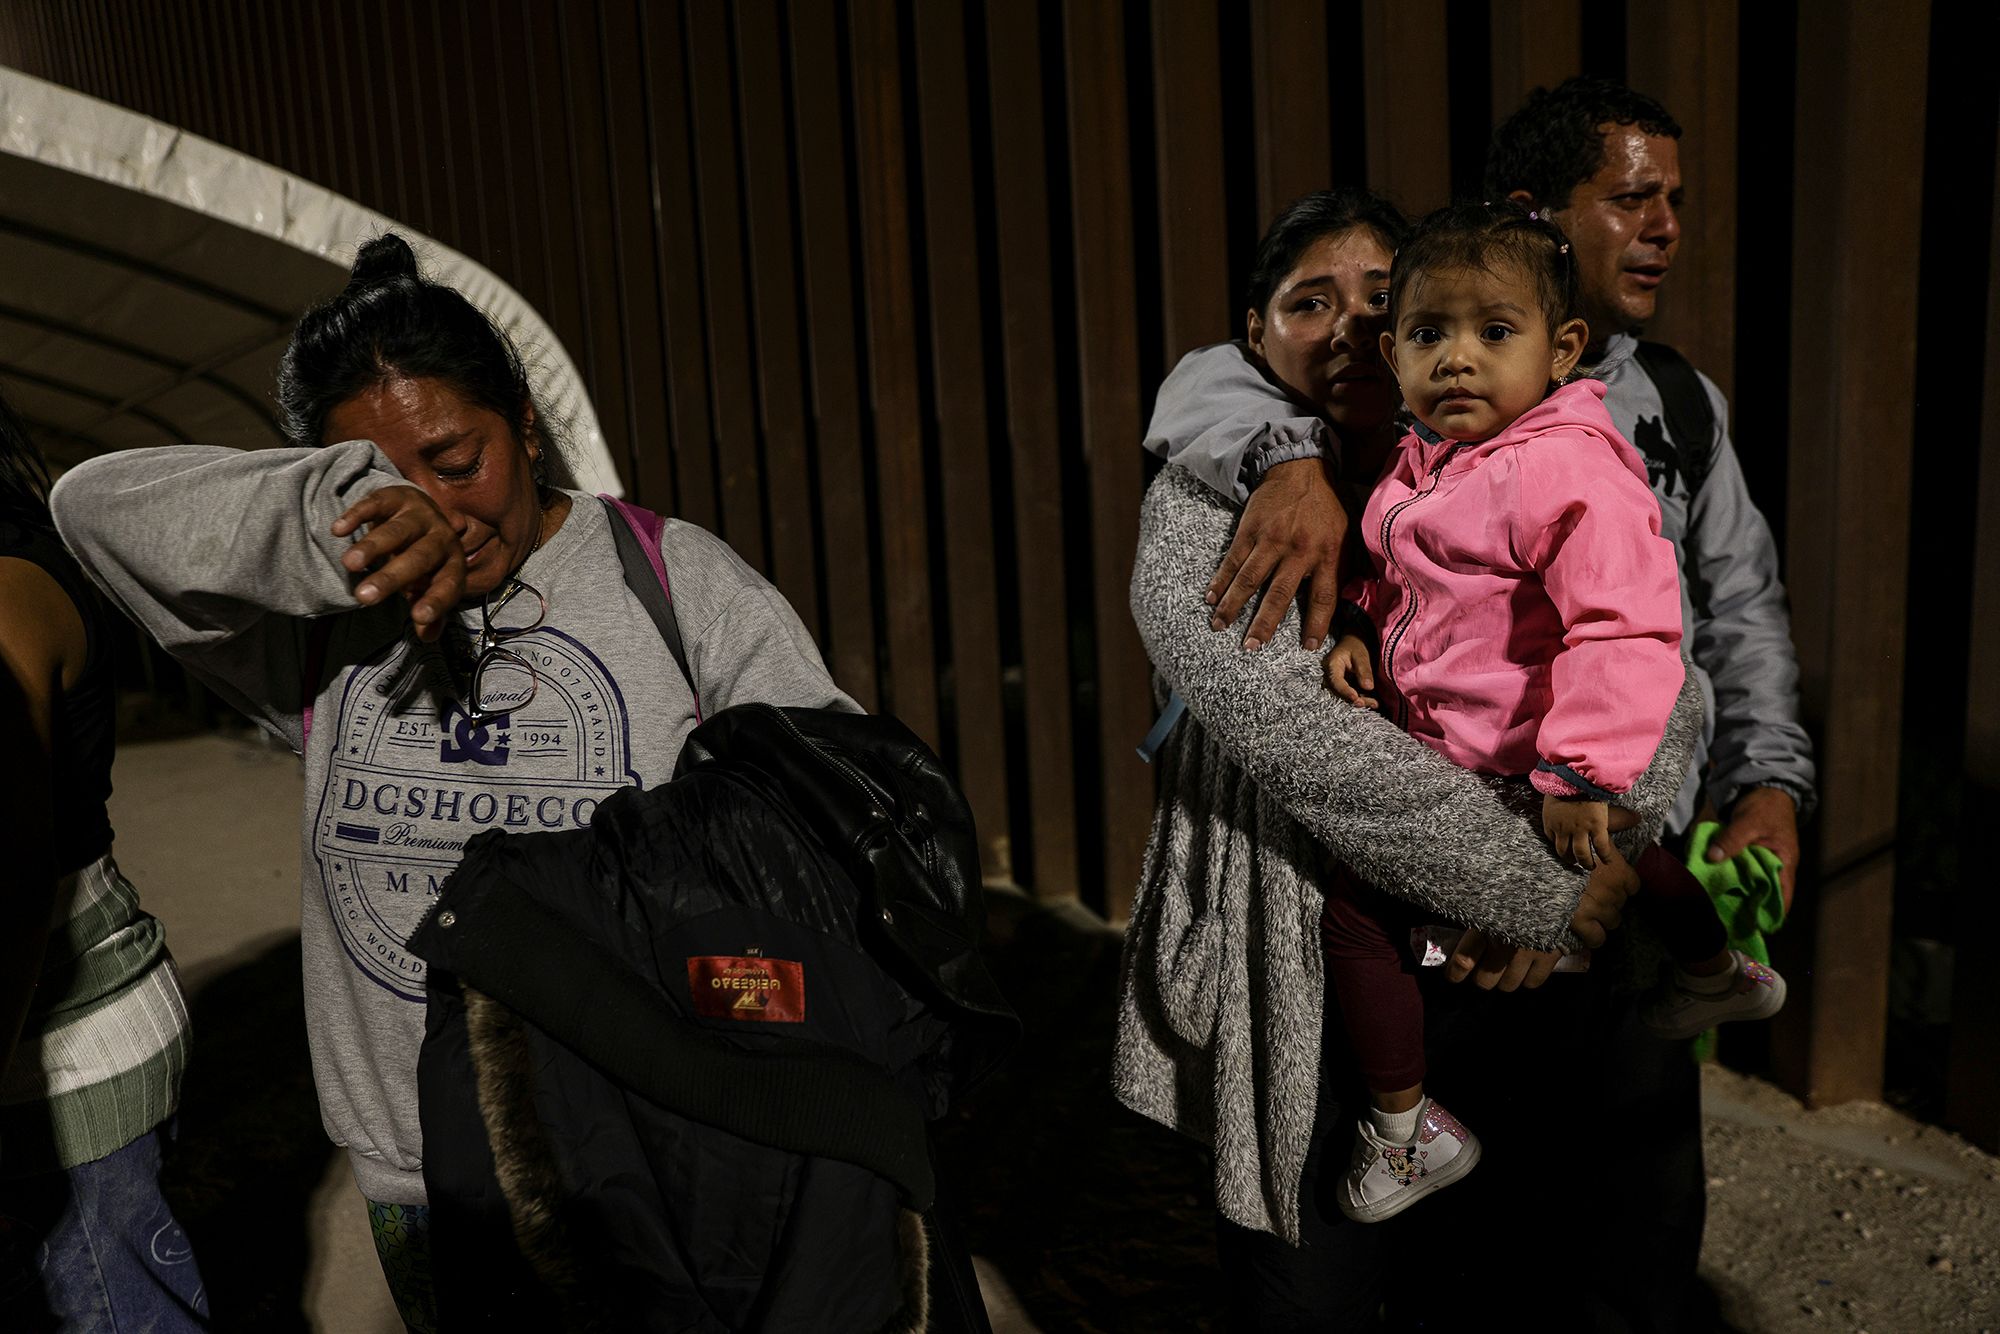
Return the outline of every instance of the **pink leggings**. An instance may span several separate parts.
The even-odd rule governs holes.
[[[1425,1076],[1423,1006],[1417,982],[1417,966],[1409,945],[1409,932],[1420,920],[1402,903],[1365,884],[1341,866],[1327,888],[1322,919],[1322,934],[1328,979],[1365,1085],[1376,1094],[1398,1091],[1420,1084]]]

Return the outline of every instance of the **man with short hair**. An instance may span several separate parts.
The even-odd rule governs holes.
[[[1580,305],[1592,335],[1584,360],[1609,387],[1604,401],[1617,427],[1642,453],[1662,514],[1662,530],[1680,557],[1685,639],[1710,710],[1702,749],[1668,827],[1681,833],[1692,823],[1703,794],[1728,821],[1708,855],[1719,862],[1756,843],[1779,855],[1787,904],[1795,886],[1798,817],[1813,804],[1815,773],[1810,742],[1798,717],[1798,671],[1777,554],[1767,522],[1751,499],[1727,427],[1727,405],[1716,385],[1669,346],[1639,341],[1681,239],[1680,127],[1662,105],[1611,80],[1578,78],[1536,93],[1496,131],[1488,156],[1486,188],[1542,212],[1569,236],[1578,268]]]

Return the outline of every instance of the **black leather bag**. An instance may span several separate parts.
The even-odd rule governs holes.
[[[954,1097],[991,1072],[1018,1038],[1021,1027],[979,954],[985,916],[972,815],[935,753],[894,717],[750,703],[728,709],[701,724],[688,738],[675,777],[714,764],[756,771],[811,828],[868,898],[864,942],[879,963],[950,1016],[958,1035],[953,1043]]]
[[[743,765],[765,773],[871,899],[869,944],[879,963],[963,1021],[954,1049],[954,1094],[962,1093],[991,1070],[1019,1038],[1020,1025],[978,954],[985,918],[972,813],[933,751],[893,717],[747,703],[701,722],[683,746],[675,777],[704,764]],[[687,659],[666,570],[657,560],[661,519],[650,511],[604,496],[626,584],[645,607],[701,709],[701,691]]]

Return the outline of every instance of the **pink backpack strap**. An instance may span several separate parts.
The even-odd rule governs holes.
[[[599,496],[624,520],[641,542],[643,552],[661,587],[671,603],[672,597],[671,583],[660,551],[664,530],[664,518],[656,513],[630,502],[607,495]]]
[[[698,725],[704,718],[699,692],[687,656],[674,610],[671,583],[660,551],[665,521],[660,515],[630,502],[602,494],[598,497],[623,523],[613,522],[613,534],[618,546],[626,583],[646,608],[686,680],[694,700],[695,718]],[[653,580],[645,578],[649,569]]]

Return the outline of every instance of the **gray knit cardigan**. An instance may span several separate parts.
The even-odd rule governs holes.
[[[1158,675],[1156,693],[1178,688],[1189,710],[1159,755],[1159,798],[1125,945],[1113,1091],[1130,1108],[1213,1147],[1218,1209],[1236,1224],[1299,1241],[1299,1183],[1315,1119],[1324,977],[1319,931],[1325,870],[1336,857],[1367,882],[1445,918],[1531,949],[1575,946],[1567,928],[1586,878],[1561,864],[1527,823],[1501,805],[1488,781],[1455,766],[1378,715],[1343,703],[1323,686],[1322,653],[1301,649],[1296,606],[1268,645],[1254,654],[1239,648],[1255,600],[1229,633],[1209,631],[1204,592],[1231,539],[1239,512],[1185,470],[1170,465],[1146,493],[1130,605]],[[1702,706],[1689,674],[1653,763],[1624,800],[1641,819],[1619,842],[1629,856],[1656,836],[1694,753]]]

